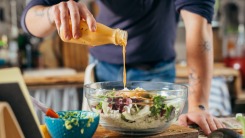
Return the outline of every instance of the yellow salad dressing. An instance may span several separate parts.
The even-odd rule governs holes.
[[[75,39],[73,38],[69,40],[65,39],[63,28],[60,28],[60,35],[61,39],[65,42],[80,44],[90,46],[98,46],[106,44],[111,44],[118,45],[122,46],[123,60],[123,69],[124,67],[123,74],[123,79],[124,89],[126,85],[126,68],[125,64],[126,60],[126,55],[125,57],[127,41],[128,33],[125,31],[118,29],[113,29],[100,23],[97,23],[97,28],[95,32],[90,31],[86,22],[85,21],[81,21],[80,24],[81,37],[79,39]],[[70,24],[70,30],[72,29],[71,26],[71,21]]]

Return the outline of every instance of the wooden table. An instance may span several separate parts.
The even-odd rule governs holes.
[[[58,88],[71,87],[79,87],[79,88],[83,87],[84,79],[84,72],[80,72],[78,73],[73,75],[55,76],[44,77],[42,76],[35,77],[23,76],[25,82],[29,89],[48,88],[52,87],[54,88]]]
[[[159,134],[148,136],[138,136],[138,138],[160,138],[158,137],[165,138],[197,138],[198,136],[198,130],[173,124],[165,131]],[[128,136],[122,135],[116,132],[108,130],[101,126],[99,126],[96,131],[93,137],[94,138],[134,138],[137,136]]]
[[[58,83],[56,84],[65,83],[83,83],[84,79],[84,72],[80,72],[72,75],[56,76],[43,77],[41,76],[35,77],[23,76],[26,83],[27,84],[31,86],[32,85],[41,85],[39,84],[46,85],[53,84]]]
[[[204,135],[201,129],[197,127],[196,129],[180,126],[176,124],[172,124],[167,130],[161,133],[156,135],[146,136],[140,136],[136,138],[206,138],[208,137]],[[96,131],[93,137],[94,138],[134,138],[137,136],[128,136],[122,135],[116,132],[108,130],[101,126],[99,126]],[[242,125],[234,118],[236,117],[227,117],[223,118],[219,118],[219,119],[226,127],[235,131],[238,133],[242,134]]]
[[[29,89],[33,89],[51,87],[66,87],[70,85],[77,87],[82,87],[84,82],[84,72],[78,72],[77,74],[71,75],[58,76],[42,77],[44,76],[33,77],[23,76],[26,84],[27,85]],[[216,77],[220,76],[227,77],[234,77],[234,89],[234,93],[235,97],[240,97],[238,96],[242,94],[241,85],[241,81],[240,72],[237,70],[230,68],[225,67],[224,65],[220,63],[215,63],[214,66],[213,76]],[[187,66],[176,64],[176,77],[177,83],[188,83],[188,70]]]
[[[239,70],[236,70],[232,68],[226,67],[221,63],[215,63],[214,66],[213,73],[213,77],[225,77],[227,78],[232,77],[234,82],[232,87],[231,89],[233,93],[236,98],[242,95],[241,78],[241,76]],[[188,67],[184,65],[176,64],[176,83],[188,83]]]

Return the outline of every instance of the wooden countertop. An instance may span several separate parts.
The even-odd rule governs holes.
[[[50,77],[42,76],[35,77],[29,76],[23,76],[23,77],[25,81],[28,86],[35,85],[43,85],[60,84],[66,84],[83,83],[84,81],[84,72],[82,72],[72,75],[56,76],[48,76]]]
[[[82,87],[84,82],[84,72],[78,72],[78,73],[70,75],[48,76],[23,76],[26,84],[29,88],[35,88],[33,89],[40,88],[53,87],[57,87],[61,88],[69,86]],[[239,95],[242,93],[241,88],[241,81],[240,72],[237,70],[230,68],[226,67],[221,63],[215,63],[214,65],[213,76],[216,77],[220,76],[227,77],[234,77],[235,79],[235,84],[234,82],[236,94],[234,95]],[[188,81],[188,70],[187,66],[183,66],[178,64],[176,64],[176,75],[177,79],[176,83],[187,83]]]
[[[214,63],[213,75],[214,77],[223,76],[227,77],[232,76],[239,76],[240,74],[240,72],[239,71],[232,68],[226,67],[222,64],[220,63],[216,63],[215,65]],[[182,78],[188,77],[188,67],[184,65],[182,65],[176,64],[176,76],[179,77],[184,77]]]
[[[72,75],[56,76],[25,76],[25,75],[23,76],[25,81],[28,86],[33,85],[44,85],[68,83],[83,83],[84,81],[84,72],[80,72]],[[231,68],[225,67],[223,64],[217,63],[215,64],[214,65],[213,76],[215,77],[219,76],[223,76],[227,77],[232,76],[238,77],[240,76],[240,72],[237,70]],[[183,66],[178,64],[176,66],[176,77],[179,78],[188,78],[188,70],[187,66]]]
[[[65,68],[62,68],[58,69],[48,69],[32,70],[28,70],[23,73],[23,77],[25,82],[29,89],[37,89],[42,88],[40,89],[51,88],[57,88],[76,87],[83,87],[84,79],[84,72],[77,72],[73,69]]]
[[[159,134],[148,136],[138,136],[138,138],[160,138],[158,137],[165,138],[197,138],[198,136],[198,130],[173,124],[165,131]],[[96,131],[93,137],[94,138],[128,138],[134,138],[137,136],[131,136],[121,135],[121,134],[114,131],[112,131],[108,130],[101,126],[99,126]]]
[[[200,128],[191,128],[180,126],[176,124],[172,124],[167,130],[159,134],[148,136],[141,136],[135,137],[137,136],[131,136],[123,135],[114,131],[107,130],[107,129],[99,125],[93,137],[94,138],[135,138],[176,138],[207,138],[207,136],[205,136]],[[226,117],[224,118],[219,118],[219,120],[227,127],[225,128],[231,129],[237,132],[238,133],[242,134],[242,125],[233,117]]]
[[[240,97],[238,96],[242,95],[242,88],[241,84],[242,84],[241,80],[241,76],[239,70],[236,70],[232,68],[227,67],[222,63],[215,63],[214,66],[213,73],[213,77],[229,77],[233,77],[234,83],[234,87],[235,97]],[[176,83],[188,83],[188,67],[184,65],[176,64]]]

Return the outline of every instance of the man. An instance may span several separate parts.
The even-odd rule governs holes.
[[[202,128],[205,134],[209,134],[212,131],[223,127],[222,123],[216,118],[209,114],[208,109],[208,103],[213,64],[212,28],[210,23],[212,19],[214,0],[132,0],[99,0],[98,3],[100,11],[96,20],[101,23],[114,28],[119,28],[128,31],[129,36],[128,38],[127,53],[126,57],[127,61],[127,80],[161,81],[174,82],[175,72],[174,64],[175,54],[173,46],[174,45],[176,29],[180,13],[185,24],[186,32],[187,59],[189,70],[189,84],[190,86],[188,99],[189,105],[187,114],[184,114],[179,117],[179,124],[185,126],[196,123]],[[66,39],[77,38],[82,37],[79,31],[79,22],[82,18],[87,21],[90,31],[96,31],[96,21],[84,4],[71,1],[61,2],[57,0],[32,0],[23,13],[22,24],[24,29],[33,35],[39,37],[44,37],[57,29],[59,33],[60,26],[63,28]],[[120,47],[109,45],[90,48],[91,57],[99,62],[96,66],[96,75],[97,81],[122,80],[122,52]],[[72,23],[72,30],[70,33],[68,23],[70,19]]]

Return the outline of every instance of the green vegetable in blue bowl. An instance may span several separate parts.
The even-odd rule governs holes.
[[[57,112],[59,116],[59,118],[53,118],[46,116],[45,117],[45,122],[48,130],[50,134],[53,138],[91,138],[96,130],[98,126],[99,120],[99,114],[97,113],[92,112],[88,111],[59,111],[61,112]]]

